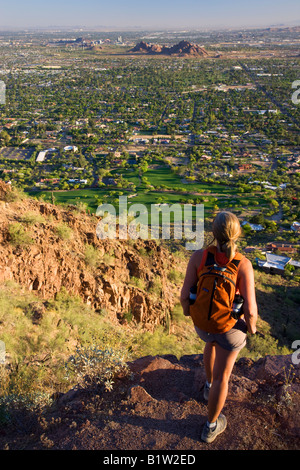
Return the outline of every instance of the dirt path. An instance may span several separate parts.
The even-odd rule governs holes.
[[[268,357],[257,362],[243,358],[238,361],[234,368],[230,383],[228,399],[223,411],[228,421],[227,429],[210,446],[200,440],[201,428],[206,420],[207,404],[202,397],[202,388],[205,380],[202,355],[196,356],[185,356],[178,361],[174,356],[152,357],[141,358],[130,365],[133,376],[129,382],[121,380],[111,393],[80,392],[73,390],[60,397],[50,412],[38,418],[34,425],[30,426],[30,420],[19,417],[15,429],[2,427],[0,435],[0,448],[35,450],[93,450],[104,451],[103,456],[109,455],[106,451],[122,452],[125,456],[127,451],[162,452],[166,452],[171,455],[182,452],[199,457],[198,450],[298,450],[300,444],[299,397],[300,377],[298,365],[293,384],[288,384],[288,393],[286,387],[283,370],[291,366],[291,356]]]

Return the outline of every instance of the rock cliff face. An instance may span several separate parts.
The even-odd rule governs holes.
[[[130,312],[137,322],[150,329],[158,324],[165,324],[169,309],[173,307],[175,296],[174,290],[166,275],[173,263],[172,255],[153,240],[124,240],[99,240],[96,235],[96,228],[99,220],[96,216],[77,211],[72,208],[64,208],[32,199],[12,200],[10,187],[0,181],[0,282],[13,280],[41,295],[45,299],[53,298],[64,287],[68,292],[78,295],[96,310],[106,309],[116,321],[125,322],[124,314]],[[21,233],[15,234],[16,227],[21,225]],[[160,288],[152,294],[153,288],[158,283]]]
[[[188,42],[183,40],[179,43],[170,47],[158,45],[158,44],[151,45],[146,43],[142,41],[135,46],[130,52],[137,53],[143,53],[157,55],[161,55],[182,56],[180,57],[187,56],[199,57],[202,56],[209,56],[206,50],[198,45]]]

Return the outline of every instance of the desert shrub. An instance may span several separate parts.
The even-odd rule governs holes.
[[[32,386],[32,380],[27,380],[26,390],[24,387],[24,374],[13,367],[9,368],[4,364],[0,366],[0,425],[5,425],[11,423],[15,423],[24,428],[22,429],[32,430],[37,427],[36,418],[41,411],[53,403],[50,393],[39,390]]]
[[[180,322],[186,319],[186,317],[184,316],[182,307],[180,303],[179,303],[175,305],[171,312],[171,320],[175,322]]]
[[[169,334],[164,327],[160,325],[153,332],[145,331],[136,334],[135,343],[133,346],[135,357],[141,357],[149,355],[161,355],[172,354],[179,358],[184,355],[202,353],[204,344],[199,338],[194,331],[193,328],[185,328],[188,340],[184,341],[175,334]]]
[[[161,280],[159,276],[156,276],[151,282],[149,290],[150,293],[156,295],[154,296],[158,297],[161,295],[162,291],[162,285]]]
[[[73,380],[79,388],[87,388],[93,386],[104,388],[108,391],[112,390],[115,378],[128,374],[128,366],[126,362],[126,356],[123,351],[110,348],[102,349],[95,345],[92,345],[84,347],[77,347],[75,354],[70,357],[66,364],[67,376]]]
[[[176,283],[174,284],[180,283],[182,282],[184,275],[180,272],[175,269],[171,269],[167,276],[170,281]]]
[[[20,201],[28,198],[28,197],[23,190],[23,189],[13,186],[11,186],[11,190],[6,192],[4,198],[5,201],[8,202]]]
[[[27,233],[23,226],[20,223],[16,222],[15,223],[11,223],[8,228],[8,231],[10,239],[10,243],[14,245],[24,246],[32,244],[34,242],[32,238],[29,233]]]
[[[133,319],[133,314],[131,309],[127,310],[129,311],[125,311],[124,315],[123,313],[123,318],[128,322],[130,323]]]
[[[79,200],[76,200],[74,206],[73,206],[75,213],[86,213],[87,211],[87,204]]]
[[[115,258],[114,254],[110,253],[105,253],[102,257],[102,262],[108,265],[113,266],[115,262]]]
[[[77,345],[101,344],[103,349],[129,350],[131,343],[131,335],[120,326],[111,324],[105,315],[100,315],[94,311],[77,296],[68,294],[65,289],[59,292],[54,300],[47,302],[44,313],[38,324],[34,324],[30,313],[33,302],[39,299],[31,292],[27,292],[15,283],[8,282],[1,285],[0,294],[0,339],[5,343],[6,358],[9,363],[9,368],[0,368],[0,397],[7,397],[5,406],[20,406],[28,403],[28,407],[34,405],[34,401],[46,402],[46,394],[52,395],[55,391],[64,392],[71,384],[66,380],[64,364],[75,350]]]
[[[138,249],[139,254],[144,257],[148,255],[147,250],[143,247],[142,247]]]
[[[130,283],[141,289],[145,289],[145,281],[142,279],[138,278],[134,276],[131,276],[130,281]]]
[[[45,218],[40,214],[38,214],[34,212],[28,212],[20,217],[20,221],[25,224],[28,225],[33,225],[37,223],[43,223],[45,222]]]
[[[59,238],[63,240],[67,240],[71,239],[73,233],[71,228],[67,225],[62,223],[55,227],[55,231]]]
[[[33,393],[21,394],[10,394],[6,396],[0,398],[0,408],[4,409],[8,412],[14,410],[20,409],[24,409],[30,411],[37,411],[43,408],[52,404],[52,400],[49,394],[45,393],[37,392],[31,392]]]
[[[84,253],[84,257],[85,263],[89,266],[94,268],[98,266],[100,262],[100,258],[99,251],[94,246],[90,245],[86,245]]]
[[[261,335],[253,335],[248,337],[247,348],[249,352],[248,354],[243,354],[252,357],[255,359],[269,355],[285,354],[289,354],[291,352],[285,347],[278,347],[278,340],[269,335],[259,336]]]
[[[11,362],[8,368],[6,364],[0,365],[0,422],[12,421],[15,418],[18,411],[23,411],[36,412],[52,404],[51,393],[49,390],[43,390],[42,381],[43,383],[43,370],[35,364],[23,364],[20,362]]]

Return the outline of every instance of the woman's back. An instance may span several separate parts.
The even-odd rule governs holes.
[[[238,252],[236,242],[241,232],[240,223],[235,215],[227,211],[223,211],[217,215],[213,223],[213,230],[214,240],[216,241],[215,260],[219,265],[226,265],[235,255]],[[256,331],[257,309],[255,292],[254,273],[252,263],[244,256],[240,261],[237,274],[236,285],[237,289],[244,300],[243,310],[248,330],[253,335]],[[181,302],[185,315],[190,315],[189,296],[190,288],[198,283],[198,273],[202,266],[208,250],[201,249],[194,252],[189,261],[184,282],[181,293]]]

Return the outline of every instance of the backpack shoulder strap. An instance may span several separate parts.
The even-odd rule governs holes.
[[[216,262],[216,257],[217,247],[212,245],[205,249],[203,253],[203,257],[202,258],[201,263],[197,271],[197,275],[205,266],[213,266]],[[225,266],[231,266],[237,271],[238,271],[240,263],[240,261],[245,257],[241,253],[237,252],[232,260],[228,262],[229,263]]]
[[[204,267],[205,266],[210,266],[215,264],[215,248],[217,247],[211,246],[204,250],[203,255],[200,266],[199,267],[197,271],[197,275]]]
[[[244,255],[240,254],[242,253],[237,252],[234,257],[230,262],[229,264],[233,264],[238,270],[240,262],[244,257]]]
[[[217,247],[215,246],[209,246],[207,250],[207,255],[206,259],[205,266],[210,266],[215,264],[216,262],[216,255]]]
[[[234,275],[236,279],[237,280],[241,261],[244,257],[245,256],[238,252],[237,252],[232,260],[226,265],[226,269]]]

